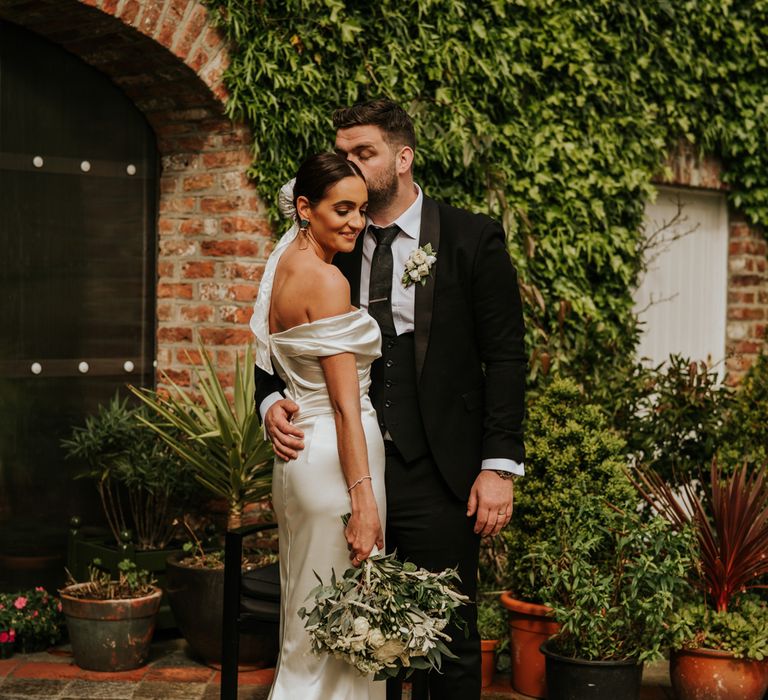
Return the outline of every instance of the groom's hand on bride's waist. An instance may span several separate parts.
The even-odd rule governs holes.
[[[299,406],[294,402],[288,399],[280,399],[272,404],[264,415],[264,424],[276,455],[281,459],[288,461],[297,458],[298,452],[304,448],[304,433],[290,422],[294,414],[299,410]]]

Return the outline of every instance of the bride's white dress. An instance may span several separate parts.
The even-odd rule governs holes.
[[[383,443],[375,412],[368,397],[371,364],[380,354],[381,339],[378,324],[364,311],[356,310],[345,314],[321,319],[270,335],[269,344],[274,366],[286,385],[285,395],[297,403],[301,409],[292,422],[304,431],[304,448],[297,459],[287,462],[275,459],[273,478],[273,503],[278,518],[281,576],[280,652],[269,700],[384,700],[385,684],[360,675],[352,666],[329,655],[318,656],[311,652],[304,621],[296,615],[299,608],[309,606],[307,595],[317,584],[314,571],[327,583],[334,568],[338,576],[351,566],[341,516],[351,511],[347,486],[340,466],[334,418],[319,357],[348,352],[356,355],[363,423],[367,444],[369,467],[382,526],[386,518],[384,471],[385,458]]]

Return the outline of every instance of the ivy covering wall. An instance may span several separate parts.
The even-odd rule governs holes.
[[[430,196],[500,218],[508,230],[510,253],[521,275],[534,376],[544,365],[565,365],[578,372],[632,356],[636,333],[630,290],[641,265],[642,211],[668,150],[684,139],[722,158],[733,201],[755,224],[768,222],[768,148],[768,1],[561,0],[207,0],[234,47],[226,80],[231,93],[229,113],[252,124],[255,140],[252,174],[273,215],[277,191],[307,154],[332,147],[331,111],[337,107],[384,95],[398,101],[412,114],[417,127],[416,179]]]

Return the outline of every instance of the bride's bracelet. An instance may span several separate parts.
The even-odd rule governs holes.
[[[367,475],[362,477],[353,483],[348,489],[348,493],[350,493],[353,489],[364,481],[367,480],[372,480],[371,476]]]

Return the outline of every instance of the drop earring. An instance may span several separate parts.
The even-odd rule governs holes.
[[[299,233],[307,235],[306,234],[308,231],[309,223],[310,223],[308,219],[302,218],[299,222]]]

